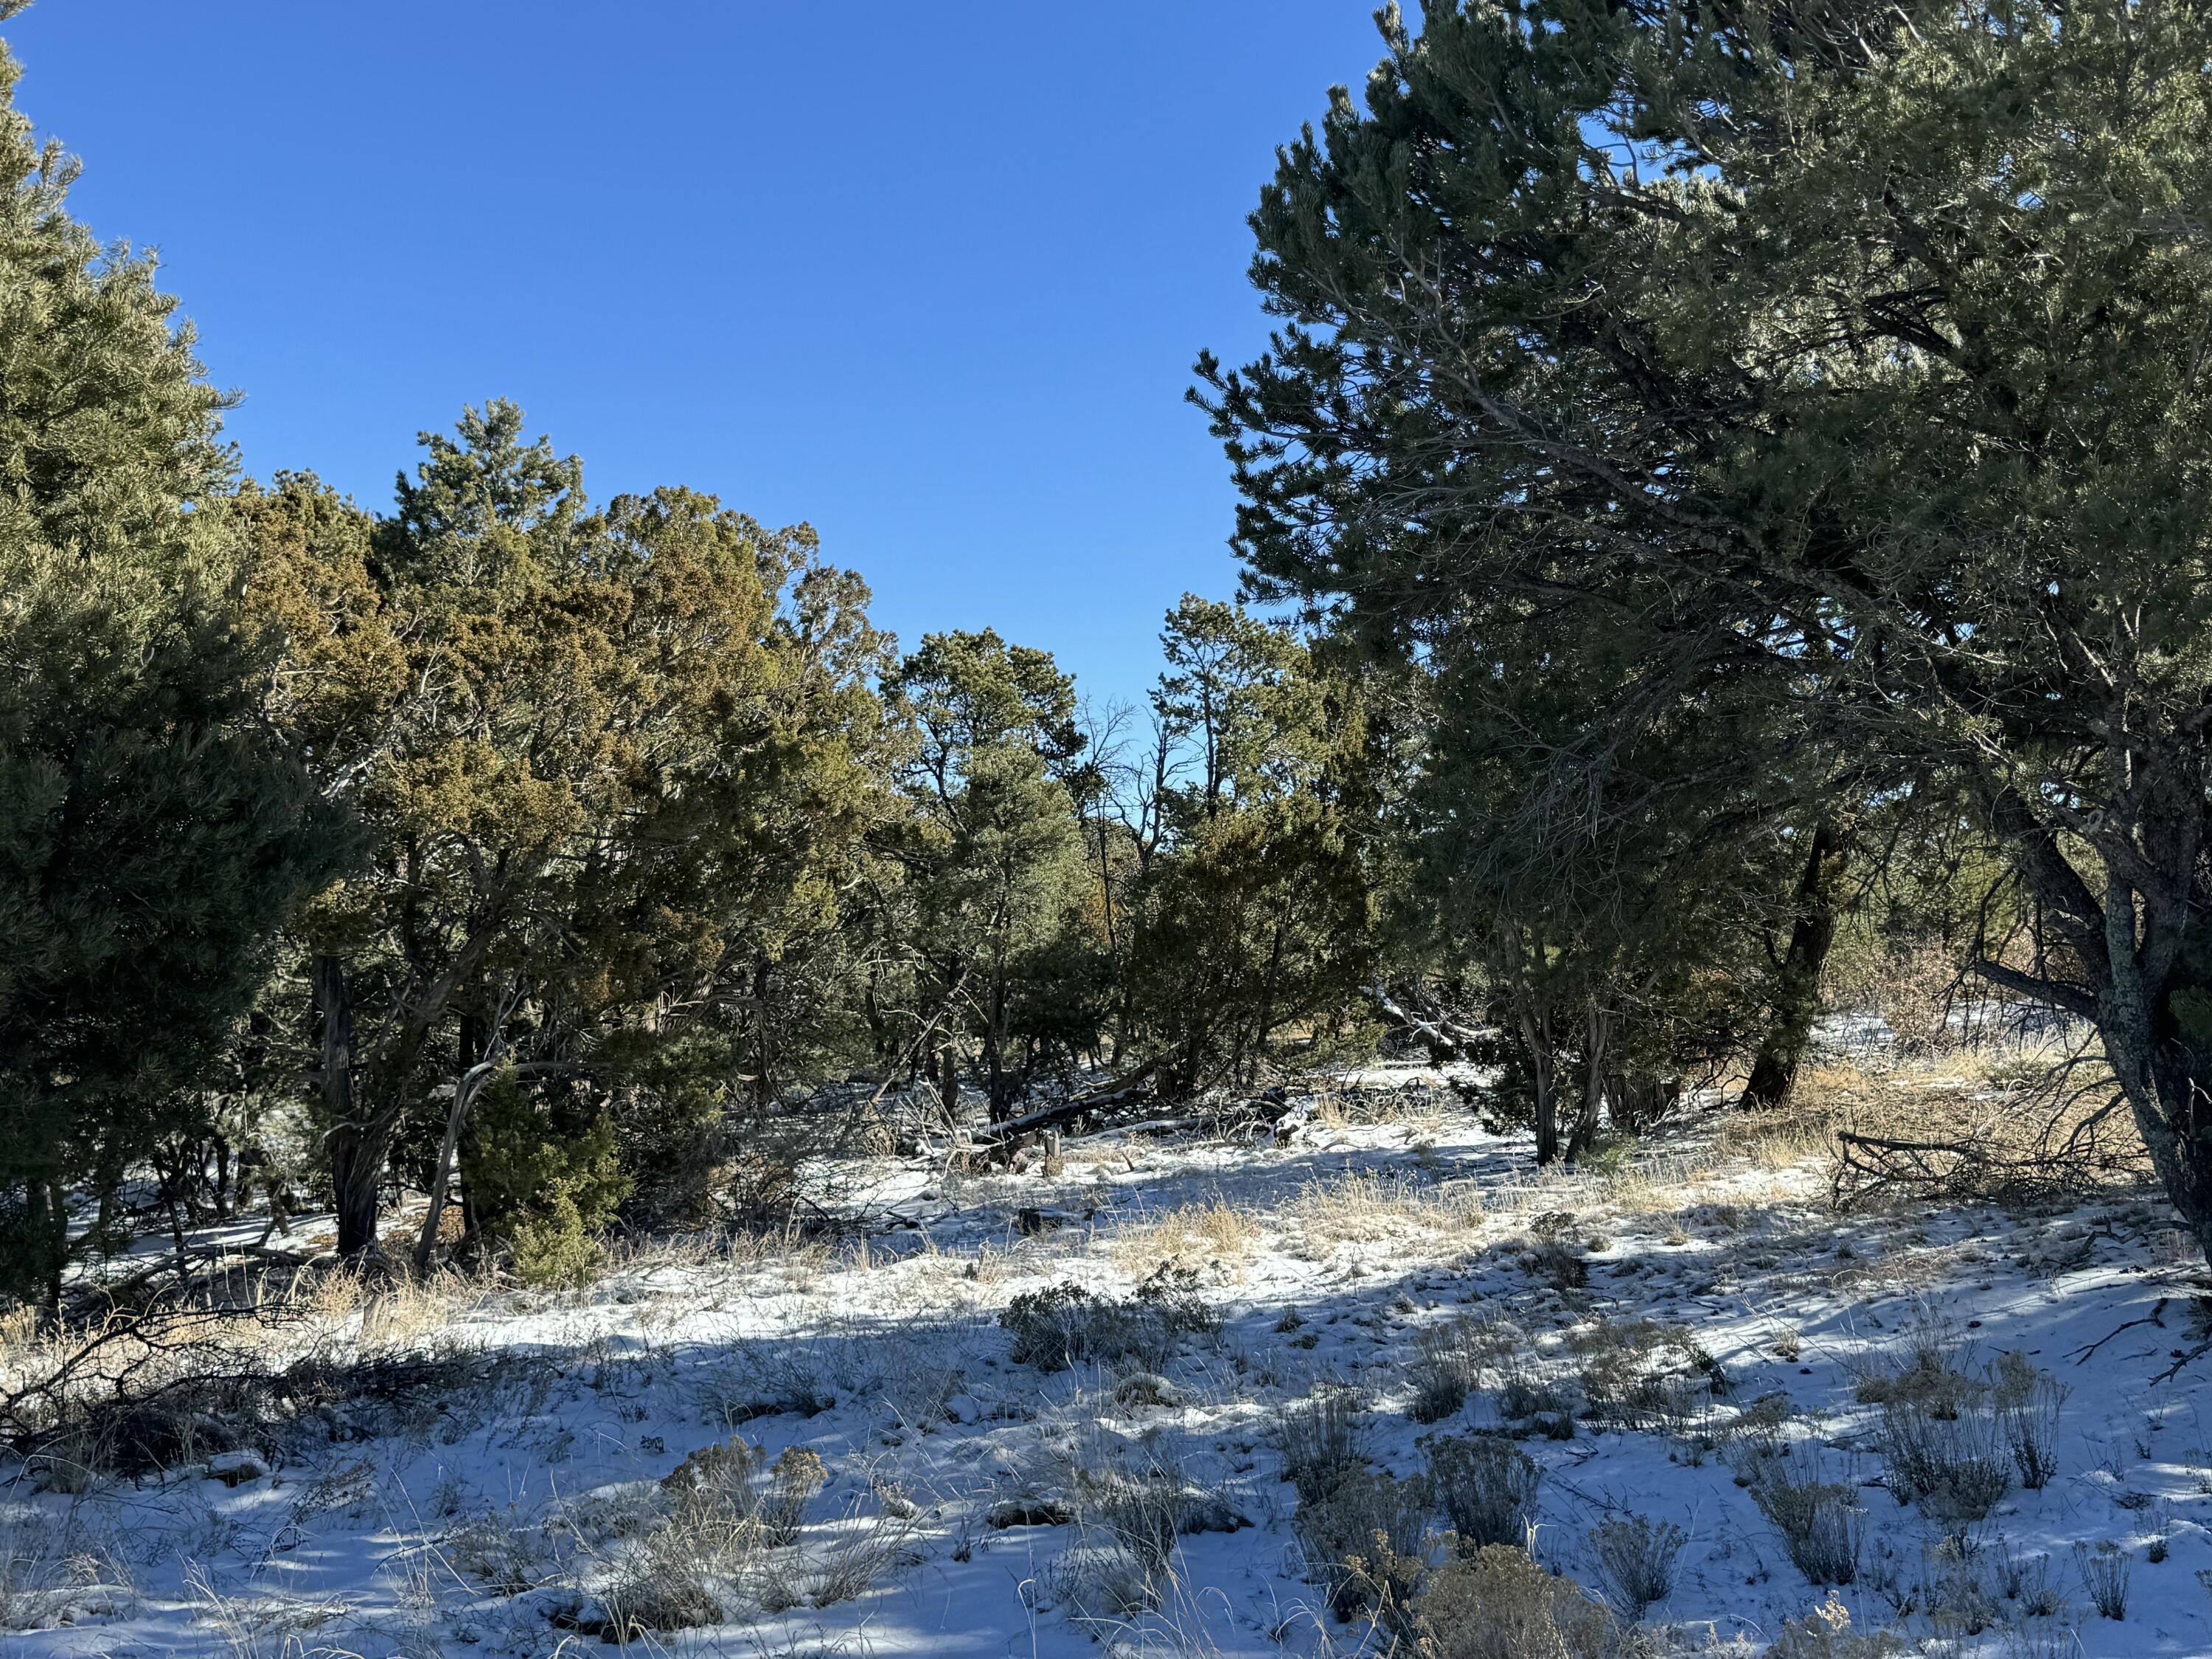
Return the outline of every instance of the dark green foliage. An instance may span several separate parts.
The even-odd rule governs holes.
[[[1179,1093],[1225,1077],[1248,1076],[1282,1026],[1334,1014],[1352,1004],[1371,973],[1375,917],[1371,895],[1340,817],[1308,796],[1224,815],[1201,827],[1162,865],[1149,888],[1130,969],[1141,1018],[1173,1060],[1170,1089]]]
[[[225,399],[207,384],[147,258],[102,251],[65,209],[75,164],[33,142],[27,120],[0,107],[0,344],[7,394],[0,402],[0,1294],[55,1296],[64,1262],[69,1194],[111,1192],[137,1158],[195,1109],[181,1095],[205,1074],[265,974],[274,929],[346,854],[343,835],[297,765],[253,718],[266,660],[242,630],[235,596],[239,550],[206,510],[228,483],[217,416]],[[0,93],[12,98],[15,65],[0,53]]]
[[[616,1128],[597,1094],[574,1083],[532,1089],[508,1072],[499,1073],[477,1094],[471,1142],[461,1160],[461,1173],[473,1203],[492,1236],[532,1260],[524,1271],[548,1279],[570,1277],[584,1261],[585,1241],[609,1224],[634,1185],[618,1159]],[[564,1265],[557,1271],[551,1264],[556,1255]]]
[[[1069,1073],[1078,1056],[1097,1049],[1105,1009],[1099,982],[1105,969],[1087,906],[1091,879],[1070,792],[1085,740],[1076,724],[1073,684],[1044,652],[1009,645],[991,630],[932,635],[901,665],[890,690],[915,729],[905,783],[913,813],[900,845],[909,880],[910,933],[929,1060],[949,1111],[956,1108],[962,1036],[973,1044],[993,1117],[1012,1116],[1014,1100],[1039,1073]]]
[[[771,532],[706,497],[672,489],[587,511],[576,462],[523,439],[521,411],[499,403],[465,416],[458,438],[425,437],[428,455],[388,520],[372,520],[301,477],[240,503],[260,553],[252,593],[258,615],[290,659],[273,713],[368,825],[372,858],[362,875],[325,895],[302,933],[325,1034],[339,1006],[356,1029],[346,1066],[323,1066],[321,1102],[346,1252],[374,1243],[375,1188],[396,1148],[439,1191],[453,1142],[470,1157],[470,1078],[489,1066],[557,1119],[581,1089],[601,1117],[621,1109],[633,1168],[650,1169],[716,1147],[715,1119],[741,1103],[765,1110],[783,1085],[817,1078],[850,1021],[834,988],[848,969],[842,896],[867,863],[865,838],[889,811],[880,707],[867,682],[883,665],[859,583],[818,563],[810,532]],[[495,1186],[471,1211],[495,1236],[533,1217],[501,1206],[605,1210],[527,1183]],[[655,1177],[654,1200],[696,1215],[702,1197]]]
[[[1429,6],[1419,37],[1385,11],[1386,63],[1284,154],[1258,210],[1256,279],[1284,325],[1269,353],[1237,374],[1203,366],[1244,495],[1240,537],[1261,588],[1334,608],[1363,639],[1473,685],[1541,670],[1620,691],[1581,745],[1545,734],[1570,781],[1602,782],[1613,744],[1735,702],[1792,823],[1911,797],[1965,811],[1996,848],[2039,936],[2019,953],[1986,939],[1975,969],[2003,988],[2094,1020],[2163,1183],[2192,1227],[2212,1237],[2212,1142],[2191,1128],[2212,1060],[2175,1011],[2200,980],[2212,735],[2202,714],[2212,681],[2212,476],[2198,463],[2212,426],[2212,385],[2201,372],[2212,248],[2197,229],[2212,207],[2212,18],[2198,8],[1844,6],[1785,15],[1754,1],[1698,10],[1585,0]]]
[[[1155,766],[1157,840],[1134,890],[1136,922],[1126,965],[1132,1029],[1164,1057],[1167,1091],[1182,1094],[1220,1080],[1251,1081],[1284,1036],[1294,1032],[1313,1046],[1348,1017],[1375,972],[1379,939],[1375,843],[1381,840],[1370,787],[1364,711],[1355,683],[1328,671],[1290,631],[1262,623],[1240,609],[1185,596],[1161,636],[1169,666],[1152,700],[1161,747]]]

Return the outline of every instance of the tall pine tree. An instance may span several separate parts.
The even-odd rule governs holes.
[[[240,559],[211,504],[228,488],[231,460],[218,438],[222,396],[208,385],[149,258],[100,246],[65,206],[76,166],[12,106],[18,66],[0,48],[0,1294],[57,1299],[71,1252],[102,1235],[71,1230],[76,1203],[112,1196],[212,1057],[265,972],[267,944],[293,903],[333,870],[343,848],[303,772],[254,719],[263,665],[241,630],[236,594]]]

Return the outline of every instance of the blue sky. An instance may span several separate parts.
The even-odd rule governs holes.
[[[1225,596],[1236,584],[1227,466],[1182,393],[1200,347],[1240,359],[1263,341],[1244,222],[1281,143],[1380,57],[1369,0],[1117,0],[1113,5],[848,3],[398,0],[371,7],[319,0],[41,0],[3,31],[25,66],[21,106],[87,163],[74,204],[100,234],[157,246],[215,379],[246,394],[229,426],[254,474],[303,465],[380,508],[418,432],[493,394],[514,397],[562,447],[581,453],[592,495],[680,482],[770,521],[814,523],[830,556],[872,582],[878,620],[911,643],[927,629],[985,625],[1055,652],[1093,693],[1139,695],[1154,672],[1160,616],[1185,589]]]

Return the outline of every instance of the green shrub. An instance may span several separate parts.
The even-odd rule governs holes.
[[[595,1236],[610,1224],[632,1188],[620,1164],[615,1130],[596,1100],[580,1089],[527,1087],[509,1072],[487,1084],[477,1101],[473,1139],[463,1160],[463,1172],[479,1224],[492,1238],[510,1246],[517,1273],[527,1283],[549,1285],[587,1283],[601,1261]]]
[[[594,1281],[604,1262],[604,1250],[597,1237],[587,1229],[572,1197],[565,1191],[555,1191],[543,1213],[514,1224],[508,1241],[512,1267],[517,1279],[532,1288],[581,1288]]]
[[[1098,1298],[1079,1285],[1065,1284],[1017,1296],[1000,1316],[1000,1324],[1012,1335],[1011,1358],[1050,1373],[1082,1363],[1131,1364],[1155,1371],[1171,1358],[1182,1336],[1210,1334],[1218,1329],[1218,1317],[1198,1297],[1188,1273],[1178,1273],[1164,1265],[1127,1300]]]

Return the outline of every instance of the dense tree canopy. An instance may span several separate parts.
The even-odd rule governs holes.
[[[243,629],[235,596],[240,550],[204,509],[228,487],[230,460],[218,437],[222,397],[208,385],[147,258],[100,248],[65,205],[75,168],[54,145],[40,148],[12,103],[15,64],[0,51],[0,1291],[56,1294],[70,1244],[70,1187],[83,1182],[108,1197],[164,1127],[192,1109],[180,1096],[210,1065],[254,994],[286,911],[346,856],[343,831],[321,809],[301,768],[252,719],[264,661]]]
[[[1595,0],[1439,0],[1418,33],[1385,9],[1386,61],[1283,154],[1255,216],[1255,279],[1281,330],[1248,367],[1202,362],[1200,393],[1237,468],[1243,598],[1186,597],[1166,616],[1153,694],[1133,706],[1087,702],[1053,655],[977,626],[895,642],[804,526],[775,530],[682,487],[591,502],[580,466],[495,399],[432,435],[381,510],[300,473],[239,482],[192,341],[142,257],[99,248],[65,210],[71,166],[8,109],[0,138],[0,1296],[56,1297],[76,1257],[111,1248],[150,1197],[177,1225],[210,1146],[218,1215],[252,1177],[333,1208],[341,1252],[374,1254],[398,1190],[428,1194],[404,1254],[486,1250],[549,1279],[582,1271],[600,1226],[750,1218],[782,1202],[808,1151],[970,1133],[967,1109],[1062,1122],[1139,1086],[1182,1101],[1373,1042],[1380,1021],[1494,1066],[1488,1106],[1530,1123],[1539,1160],[1595,1154],[1707,1083],[1763,1108],[1789,1097],[1844,956],[1939,961],[2091,1023],[2169,1193],[2212,1243],[2212,570],[2211,390],[2212,14],[2196,7],[1662,6]],[[1037,1122],[972,1131],[1000,1150]]]
[[[868,680],[880,665],[857,585],[818,564],[805,532],[770,532],[705,497],[673,489],[587,510],[576,463],[523,440],[521,411],[500,403],[465,416],[456,440],[434,435],[392,519],[374,520],[297,477],[239,503],[263,551],[253,589],[257,609],[285,651],[273,707],[282,725],[371,833],[368,866],[319,899],[303,932],[313,976],[326,1034],[320,1084],[344,1249],[373,1243],[376,1185],[398,1131],[434,1092],[448,1093],[458,1139],[470,1077],[490,1067],[563,1099],[579,1085],[605,1103],[681,1044],[716,1071],[707,1094],[750,1079],[761,1090],[802,1042],[806,1018],[781,994],[810,949],[837,926],[838,893],[884,801],[868,766],[883,724]],[[720,1039],[696,1048],[702,1021]]]
[[[1257,216],[1257,279],[1286,325],[1267,356],[1234,375],[1210,368],[1212,404],[1244,483],[1242,540],[1263,586],[1337,606],[1361,630],[1438,665],[1500,664],[1536,629],[1570,657],[1662,661],[1685,703],[1752,695],[1846,758],[1856,799],[1942,777],[1964,793],[2033,908],[2045,946],[2032,968],[1988,952],[1986,975],[2094,1019],[2166,1187],[2200,1231],[2212,1237],[2212,1148],[2193,1115],[2212,1057],[2203,1019],[2208,618],[2205,332],[2212,197],[2212,20],[2201,7],[1656,7],[1509,2],[1432,6],[1418,39],[1392,13],[1364,110],[1340,94],[1322,128],[1287,149]],[[1817,795],[1838,774],[1802,768]]]

